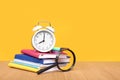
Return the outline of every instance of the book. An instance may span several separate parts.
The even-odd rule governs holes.
[[[34,72],[40,71],[39,70],[43,68],[34,68],[30,67],[20,64],[18,64],[14,62],[11,62],[7,65],[10,67],[11,67],[24,70]],[[59,71],[60,70],[56,67],[54,67],[50,69],[44,72],[44,73],[49,72],[55,71]]]
[[[20,59],[15,59],[12,61],[16,62],[20,62],[28,64],[32,64],[36,66],[44,65],[42,64],[41,64],[33,62]]]
[[[39,52],[35,50],[28,49],[25,49],[21,50],[21,53],[29,55],[40,59],[45,58],[56,58],[57,54],[58,56],[59,51],[46,52],[42,53],[44,52]],[[62,52],[61,53],[60,59],[61,58],[67,58],[67,54]]]
[[[38,68],[38,69],[26,66],[18,64],[11,62],[7,65],[10,67],[12,67],[25,70],[29,71],[36,72],[41,69]]]
[[[39,68],[41,67],[39,66],[27,63],[15,61],[11,61],[11,63],[14,63],[26,66],[38,69]]]
[[[62,49],[59,47],[55,47],[51,50],[54,51],[60,51]]]
[[[49,59],[50,58],[40,59],[34,57],[23,54],[16,54],[15,57],[15,59],[18,59],[32,62],[43,64],[51,64],[55,63],[55,58]],[[63,64],[69,62],[69,58],[62,58],[58,61],[62,64],[63,62]]]
[[[15,59],[12,61],[19,64],[20,63],[24,65],[24,64],[28,66],[33,67],[29,65],[33,65],[33,66],[42,68],[47,67],[53,65],[51,64],[43,64],[32,62],[23,60],[17,59]],[[64,64],[59,64],[62,66],[64,66],[68,63]]]
[[[36,66],[43,67],[47,67],[51,65],[52,64],[42,64],[34,62],[22,60],[20,59],[15,59],[12,61],[25,64],[30,64]]]

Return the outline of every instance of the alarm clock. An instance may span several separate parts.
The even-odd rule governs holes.
[[[33,29],[33,31],[36,31],[33,36],[32,39],[32,46],[38,51],[43,52],[47,52],[51,50],[54,46],[56,41],[54,33],[54,30],[52,26],[51,27],[51,23],[49,26],[45,27],[44,27],[40,25],[35,26]]]

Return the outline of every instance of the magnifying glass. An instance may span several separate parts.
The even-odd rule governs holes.
[[[68,71],[70,71],[74,66],[76,62],[76,58],[74,52],[68,48],[60,48],[55,59],[55,63],[45,68],[41,69],[38,71],[37,70],[37,74],[40,74],[56,66],[57,66],[58,69],[63,72]],[[63,52],[66,56],[63,60],[63,55],[64,57]],[[64,59],[68,60],[64,62]]]

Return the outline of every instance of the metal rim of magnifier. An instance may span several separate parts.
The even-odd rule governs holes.
[[[73,51],[68,48],[62,48],[61,51],[65,51],[66,50],[70,52],[71,52],[71,53],[73,57],[73,62],[71,66],[71,67],[65,70],[64,70],[59,67],[59,62],[58,64],[59,57],[61,53],[60,52],[58,56],[56,56],[56,60],[57,68],[62,71],[64,72],[69,71],[75,66],[76,61],[76,57]]]

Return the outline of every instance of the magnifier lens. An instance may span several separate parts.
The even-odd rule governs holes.
[[[62,51],[58,57],[58,62],[57,66],[60,70],[64,71],[68,71],[71,70],[75,63],[75,58],[74,53],[73,53],[68,50],[63,50],[65,51]],[[64,54],[64,58],[63,56]]]

